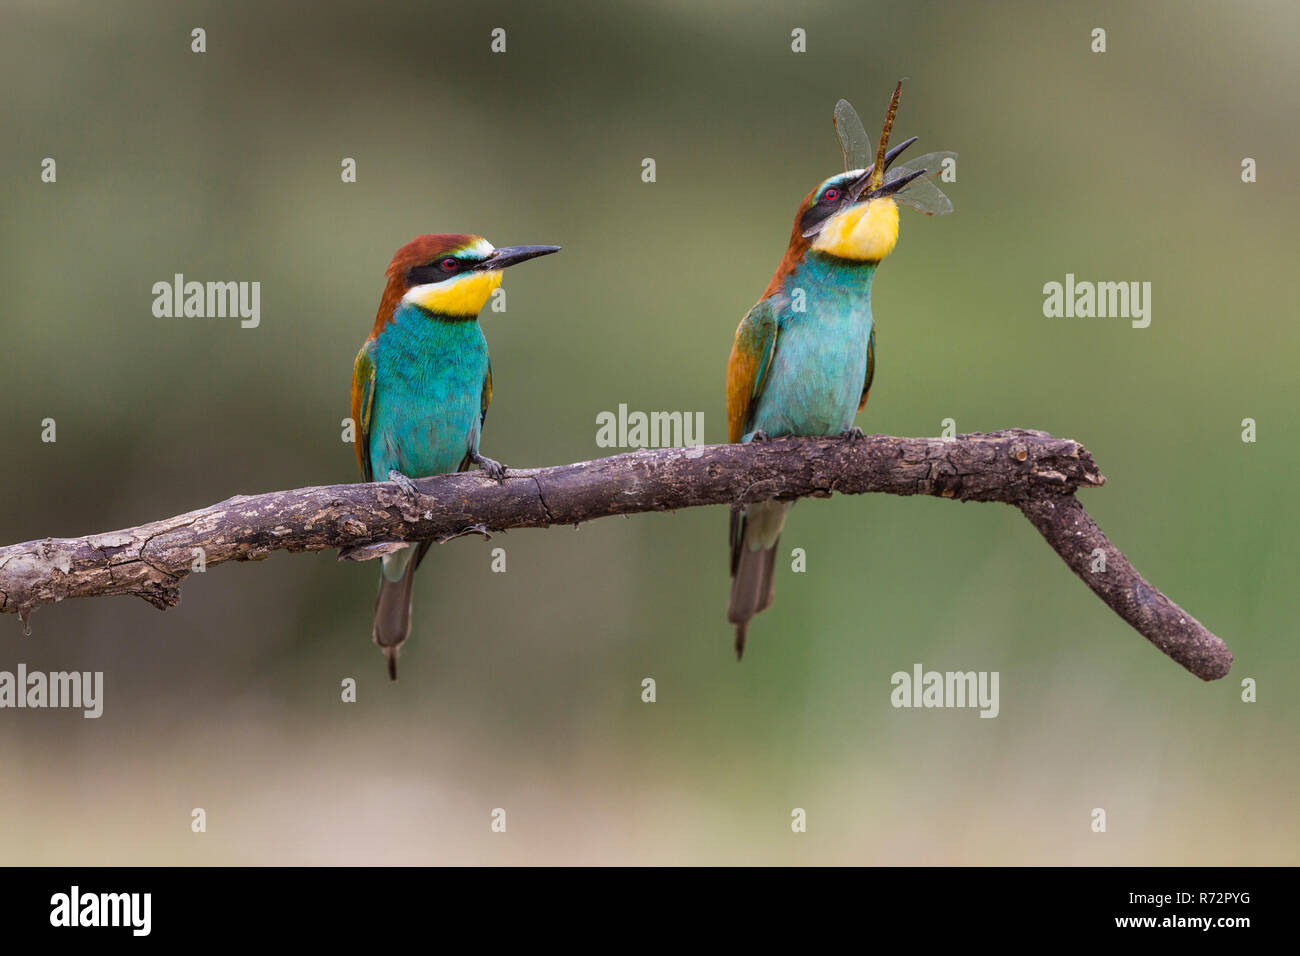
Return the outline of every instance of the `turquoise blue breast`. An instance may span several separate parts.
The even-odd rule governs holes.
[[[487,344],[477,320],[446,320],[404,303],[374,343],[372,355],[376,377],[369,446],[374,480],[384,480],[392,468],[412,478],[456,471],[469,450],[477,450],[480,434],[481,397],[489,366]]]
[[[870,293],[875,264],[850,264],[811,252],[784,284],[786,302],[780,314],[777,346],[770,370],[756,406],[752,427],[774,437],[782,435],[832,435],[851,427],[860,402],[865,379],[867,346],[872,327]],[[797,289],[803,289],[803,311],[796,311]]]

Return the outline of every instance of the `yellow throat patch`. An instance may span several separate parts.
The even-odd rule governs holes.
[[[499,270],[469,272],[446,281],[413,287],[405,295],[405,300],[433,312],[456,316],[477,316],[490,296],[501,284],[503,273]]]
[[[879,261],[888,255],[896,244],[899,228],[898,207],[892,198],[885,197],[849,207],[830,219],[811,245],[813,250],[840,258],[859,261]]]

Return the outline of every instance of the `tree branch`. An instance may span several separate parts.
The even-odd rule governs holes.
[[[273,551],[342,549],[340,558],[365,560],[395,549],[397,542],[429,538],[444,541],[462,534],[579,523],[605,516],[767,500],[879,492],[903,495],[932,495],[967,501],[1000,501],[1018,506],[1070,568],[1108,605],[1163,652],[1203,680],[1226,675],[1233,659],[1223,642],[1148,583],[1110,543],[1073,495],[1076,489],[1105,483],[1088,452],[1075,442],[1035,431],[1015,429],[948,439],[871,436],[853,442],[839,437],[787,439],[758,443],[640,451],[587,462],[530,470],[512,470],[500,484],[477,472],[418,479],[419,498],[410,500],[392,483],[334,485],[235,497],[196,511],[133,528],[78,538],[48,538],[0,548],[0,611],[18,613],[25,622],[34,608],[72,597],[134,594],[163,609],[178,603],[180,582],[196,568],[200,554],[206,568],[231,560],[259,560]]]

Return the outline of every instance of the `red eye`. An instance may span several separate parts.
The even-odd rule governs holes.
[[[447,257],[441,261],[440,265],[443,270],[448,272],[455,271],[459,265],[459,261],[453,257]]]
[[[834,187],[830,187],[825,190],[823,194],[823,200],[828,201],[833,201],[839,198],[840,193],[838,189]]]

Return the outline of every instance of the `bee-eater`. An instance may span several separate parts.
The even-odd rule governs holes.
[[[501,282],[503,268],[560,250],[556,245],[495,248],[483,237],[464,234],[432,234],[417,237],[398,250],[387,269],[387,282],[373,327],[356,358],[351,389],[351,413],[357,429],[356,456],[365,481],[393,480],[408,494],[416,494],[410,478],[463,471],[476,464],[494,478],[504,477],[505,467],[479,453],[480,438],[492,394],[492,376],[486,340],[477,320],[479,312]],[[395,680],[398,649],[410,634],[413,577],[431,542],[424,541],[383,556],[372,638],[387,657],[389,677]]]
[[[884,177],[891,163],[915,138],[886,151],[902,85],[894,92],[872,166],[832,176],[806,195],[797,212],[787,250],[762,297],[739,324],[729,358],[726,391],[730,443],[784,436],[844,435],[851,441],[863,436],[852,422],[867,402],[875,369],[875,340],[870,296],[876,266],[895,248],[900,218],[894,195],[931,169]],[[727,619],[735,625],[735,651],[742,655],[750,618],[771,605],[776,547],[791,502],[767,501],[732,510],[730,532],[732,585]]]

